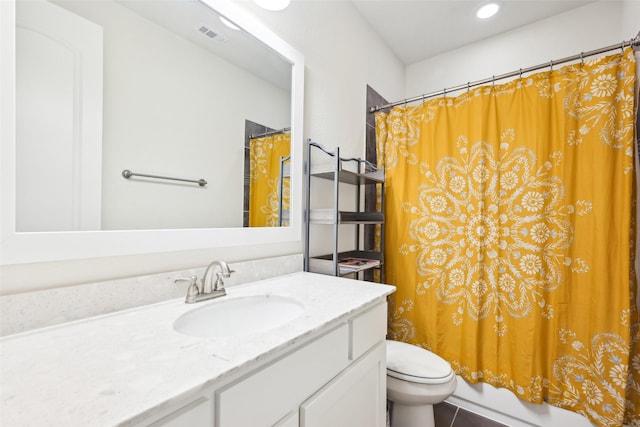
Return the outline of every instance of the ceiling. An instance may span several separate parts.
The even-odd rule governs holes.
[[[386,42],[391,49],[406,66],[445,52],[516,28],[590,3],[595,0],[501,0],[502,7],[498,14],[486,20],[476,19],[475,12],[478,7],[486,3],[486,0],[351,0],[363,17]]]

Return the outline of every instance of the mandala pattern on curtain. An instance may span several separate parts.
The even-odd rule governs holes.
[[[640,425],[640,345],[634,268],[635,214],[634,128],[635,114],[635,62],[631,48],[621,53],[524,77],[505,84],[476,88],[454,98],[433,99],[417,107],[398,107],[376,116],[379,164],[386,169],[385,255],[386,281],[399,287],[390,307],[390,337],[429,349],[449,361],[460,376],[473,383],[480,381],[509,389],[525,401],[545,402],[580,413],[601,426]]]

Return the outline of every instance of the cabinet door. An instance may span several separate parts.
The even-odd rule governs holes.
[[[16,19],[16,68],[18,76],[16,86],[16,231],[33,232],[99,230],[101,222],[101,196],[103,90],[103,28],[48,1],[20,2]]]
[[[352,427],[356,426],[381,427],[386,426],[386,351],[385,342],[381,341],[371,350],[303,404],[300,409],[300,427]]]

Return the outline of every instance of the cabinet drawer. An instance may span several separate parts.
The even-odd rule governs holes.
[[[272,426],[284,417],[288,412],[297,411],[298,405],[333,378],[349,364],[348,326],[344,324],[293,353],[250,375],[239,382],[216,392],[216,418],[218,427],[228,427],[249,426],[253,427]]]
[[[205,397],[201,397],[201,398],[179,409],[149,425],[149,427],[180,427],[184,426],[197,427],[208,427],[213,425],[213,408],[212,401]]]
[[[350,359],[355,360],[365,353],[377,343],[385,339],[387,328],[387,301],[379,304],[360,315],[354,318],[350,321],[351,335],[351,340]]]

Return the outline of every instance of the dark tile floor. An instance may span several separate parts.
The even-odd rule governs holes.
[[[434,405],[434,409],[435,427],[505,427],[505,425],[453,405],[446,402]]]

